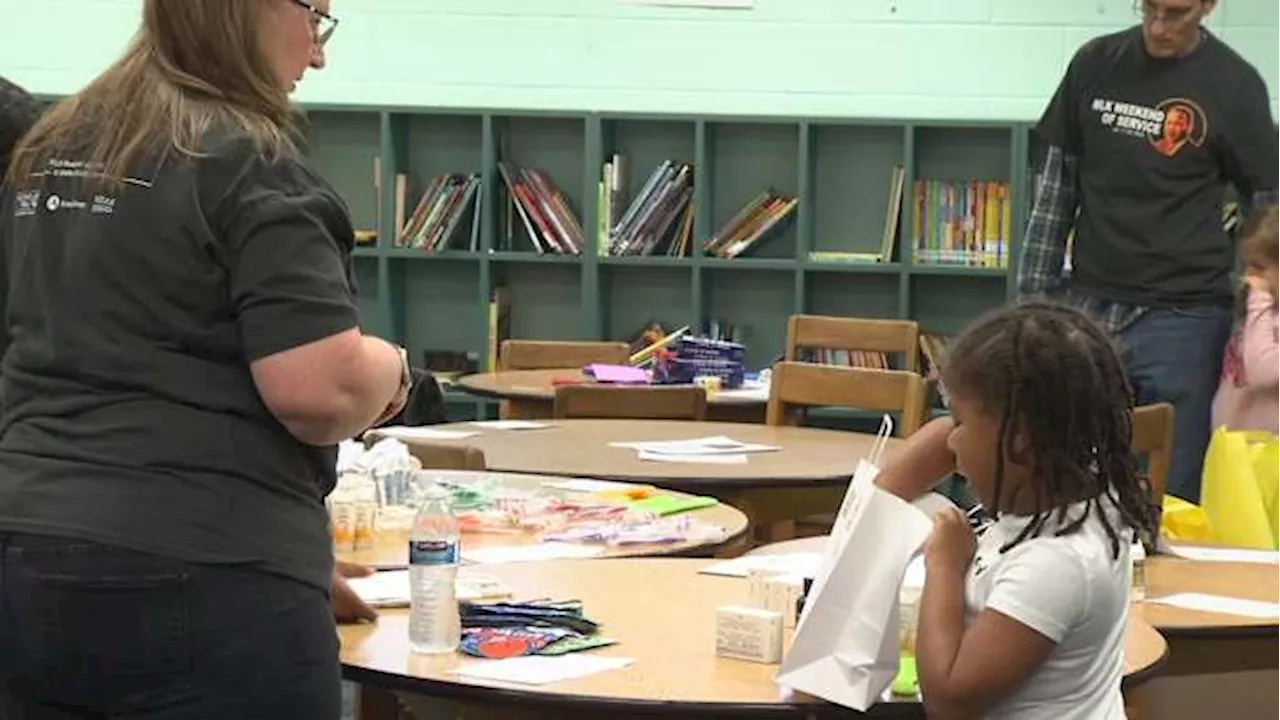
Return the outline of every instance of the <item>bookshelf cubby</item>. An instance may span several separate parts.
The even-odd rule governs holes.
[[[897,319],[901,317],[898,293],[900,278],[896,273],[866,273],[826,272],[818,271],[806,273],[806,295],[805,312],[818,315],[847,316],[886,319]]]
[[[698,319],[693,316],[692,271],[687,262],[680,266],[668,265],[612,264],[601,266],[599,275],[600,301],[604,325],[598,337],[605,339],[629,341],[638,329],[656,321],[669,331],[687,325],[697,327]]]
[[[347,203],[355,230],[374,230],[378,228],[379,217],[375,179],[378,175],[376,164],[381,152],[381,120],[378,114],[334,111],[310,113],[307,128],[307,141],[316,170],[330,182]]]
[[[844,125],[822,123],[810,125],[808,135],[811,151],[811,203],[813,236],[809,251],[875,253],[880,250],[891,192],[893,170],[905,164],[906,139],[904,126]],[[900,248],[895,248],[895,254],[884,261],[897,261]]]
[[[505,288],[510,302],[510,330],[512,337],[542,340],[577,340],[588,339],[580,321],[583,302],[583,289],[580,265],[568,263],[532,263],[515,262],[498,264],[493,270],[492,286]]]
[[[354,260],[363,319],[369,329],[406,345],[419,364],[426,350],[465,351],[487,366],[489,299],[501,287],[509,304],[510,336],[540,339],[628,339],[648,322],[707,330],[710,325],[729,326],[748,347],[747,362],[758,370],[783,353],[788,315],[798,312],[917,320],[925,332],[952,333],[982,312],[1013,298],[1017,248],[1030,197],[1029,125],[1012,122],[967,123],[849,119],[544,112],[498,109],[325,107],[308,111],[310,155],[350,205],[358,229],[380,229],[375,243],[360,246]],[[598,246],[602,168],[616,154],[625,157],[622,209],[630,205],[656,167],[665,160],[693,165],[692,247],[687,257],[658,253],[606,257]],[[964,183],[980,180],[1008,183],[1008,234],[999,264],[915,261],[913,187],[918,179]],[[477,244],[433,252],[398,246],[397,203],[408,217],[432,177],[450,173],[480,175]],[[583,229],[581,254],[537,251],[510,200],[498,163],[542,171]],[[736,258],[703,253],[702,243],[767,188],[798,201],[791,213]],[[450,392],[451,412],[460,418],[494,415],[496,404]],[[896,231],[888,258],[865,258],[881,250],[887,220]],[[896,214],[890,213],[896,167],[902,167],[901,203]],[[859,254],[838,262],[809,252]],[[469,238],[471,217],[465,217],[456,232]],[[374,188],[375,158],[379,159],[381,190]],[[395,187],[401,174],[407,191],[397,200]]]
[[[491,132],[496,162],[509,164],[511,170],[539,170],[567,202],[568,210],[582,227],[586,228],[584,212],[586,198],[596,196],[587,192],[585,149],[586,118],[543,115],[506,115],[492,117]],[[489,246],[496,250],[519,252],[536,252],[535,245],[519,212],[513,212],[509,191],[501,175],[496,178],[498,199],[490,205],[498,231],[497,244]],[[537,221],[530,219],[534,231],[540,230]],[[595,187],[593,175],[591,187]]]
[[[758,122],[743,120],[720,120],[706,124],[706,163],[712,166],[700,174],[707,186],[710,226],[707,233],[694,236],[696,251],[711,233],[720,229],[764,191],[770,190],[787,197],[797,197],[799,177],[799,128],[795,122]],[[751,262],[760,259],[795,259],[797,252],[797,235],[794,215],[781,221],[770,235],[759,240],[735,260]]]
[[[703,307],[701,329],[715,334],[715,327],[720,326],[723,337],[746,344],[746,363],[749,368],[766,367],[781,355],[785,346],[788,316],[801,311],[796,294],[796,271],[792,270],[730,265],[744,261],[728,260],[721,266],[705,270]],[[727,326],[731,332],[723,330]]]
[[[476,354],[477,358],[483,353],[486,341],[487,292],[482,291],[479,263],[463,263],[395,262],[389,269],[395,296],[392,306],[398,318],[398,339],[419,363],[425,351],[460,351]],[[430,312],[419,312],[419,308],[430,308]]]

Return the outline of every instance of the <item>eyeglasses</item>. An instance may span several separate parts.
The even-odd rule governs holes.
[[[1179,25],[1187,21],[1198,8],[1194,7],[1187,7],[1171,9],[1160,8],[1153,0],[1134,0],[1134,11],[1145,20],[1150,21],[1158,20],[1167,25]]]
[[[296,4],[309,11],[314,27],[316,41],[318,45],[324,46],[332,36],[338,24],[337,18],[316,8],[314,4],[306,0],[291,0]]]

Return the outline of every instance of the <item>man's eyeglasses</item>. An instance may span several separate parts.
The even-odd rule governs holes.
[[[291,0],[296,4],[306,9],[310,12],[314,28],[317,45],[324,46],[332,36],[338,24],[337,18],[316,8],[314,4],[306,0]]]
[[[1135,0],[1134,9],[1144,20],[1151,21],[1159,20],[1167,25],[1179,25],[1185,22],[1197,8],[1189,7],[1166,9],[1159,7],[1154,0]]]

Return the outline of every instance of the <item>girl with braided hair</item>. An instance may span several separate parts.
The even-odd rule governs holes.
[[[976,536],[964,514],[952,508],[939,513],[925,549],[927,577],[921,600],[917,651],[921,688],[930,717],[1036,718],[1105,720],[1125,718],[1121,690],[1123,640],[1130,596],[1130,548],[1136,532],[1151,533],[1154,516],[1147,485],[1130,450],[1131,392],[1122,363],[1105,332],[1080,311],[1054,304],[1028,303],[992,313],[974,324],[953,343],[941,374],[951,399],[952,416],[946,441],[955,465],[995,519]]]

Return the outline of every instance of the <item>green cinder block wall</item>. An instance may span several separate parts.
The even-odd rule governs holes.
[[[1032,120],[1037,116],[1073,50],[1087,37],[1135,23],[1133,0],[756,0],[754,9],[736,10],[647,6],[628,0],[334,0],[333,11],[342,22],[331,48],[331,67],[308,80],[297,95],[302,102],[574,110],[954,119]],[[117,54],[137,24],[142,0],[0,0],[0,71],[41,93],[60,94],[76,89]],[[1221,0],[1210,26],[1261,69],[1276,104],[1279,70],[1277,0]]]

